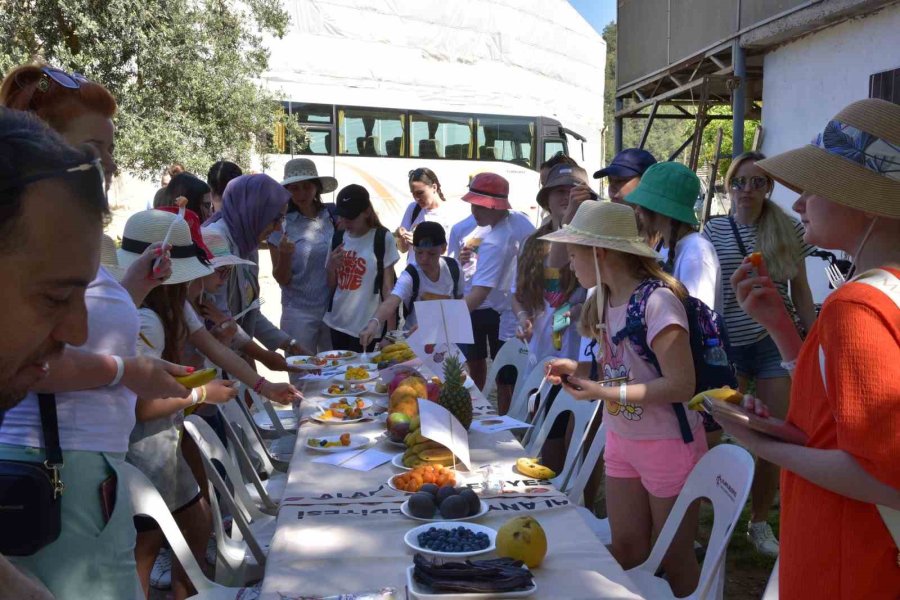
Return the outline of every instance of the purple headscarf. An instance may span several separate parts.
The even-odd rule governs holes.
[[[284,210],[292,195],[279,183],[266,174],[241,175],[228,183],[223,195],[222,209],[210,218],[208,223],[223,219],[232,238],[238,247],[239,256],[246,259],[258,247],[261,234]]]

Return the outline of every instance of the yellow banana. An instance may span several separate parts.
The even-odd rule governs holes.
[[[516,466],[519,472],[529,477],[540,480],[548,480],[555,477],[556,473],[551,469],[538,463],[536,459],[527,457],[521,457],[516,462]]]
[[[735,404],[740,404],[743,399],[743,395],[739,392],[726,385],[721,388],[716,388],[699,393],[692,398],[688,403],[688,408],[695,410],[701,410],[704,396]]]
[[[197,388],[215,379],[217,372],[215,368],[209,368],[196,371],[188,375],[173,378],[180,384],[189,389]]]

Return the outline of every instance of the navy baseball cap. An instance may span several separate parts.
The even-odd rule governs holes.
[[[341,189],[338,193],[336,201],[336,211],[337,215],[346,219],[354,219],[371,206],[368,190],[361,186],[356,184],[351,184]]]
[[[413,246],[416,248],[432,248],[439,247],[447,243],[444,229],[442,225],[436,222],[424,221],[416,226],[413,236]]]
[[[629,178],[642,176],[645,171],[657,161],[651,153],[645,150],[637,148],[629,148],[618,153],[607,167],[598,171],[593,174],[593,178],[598,179],[610,176],[617,177]]]

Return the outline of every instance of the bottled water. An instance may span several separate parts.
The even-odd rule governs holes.
[[[706,348],[704,352],[704,359],[706,363],[710,365],[725,366],[729,364],[727,355],[718,338],[711,338],[706,341]]]

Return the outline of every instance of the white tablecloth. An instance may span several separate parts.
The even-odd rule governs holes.
[[[311,421],[302,423],[277,522],[277,529],[268,556],[261,599],[278,600],[285,596],[316,596],[371,591],[394,586],[398,599],[405,599],[406,568],[412,564],[413,553],[403,542],[404,533],[422,523],[405,518],[398,509],[408,495],[389,488],[386,480],[402,471],[388,463],[365,473],[310,461],[322,455],[304,447],[306,438],[347,431],[368,436],[375,441],[375,446],[387,452],[403,451],[383,438],[384,419],[350,425],[328,426]],[[493,435],[471,434],[469,441],[473,467],[491,464],[504,483],[502,493],[484,493],[483,498],[492,509],[476,522],[497,529],[514,516],[528,513],[540,522],[548,537],[548,554],[542,565],[533,571],[539,589],[533,598],[639,598],[628,577],[561,493],[542,483],[525,478],[512,469],[515,459],[524,455],[521,444],[508,432]],[[324,385],[306,385],[302,416],[312,415]],[[487,413],[492,408],[477,389],[471,389],[476,413]],[[475,485],[482,485],[483,475],[462,476]],[[491,553],[477,558],[492,558]]]

